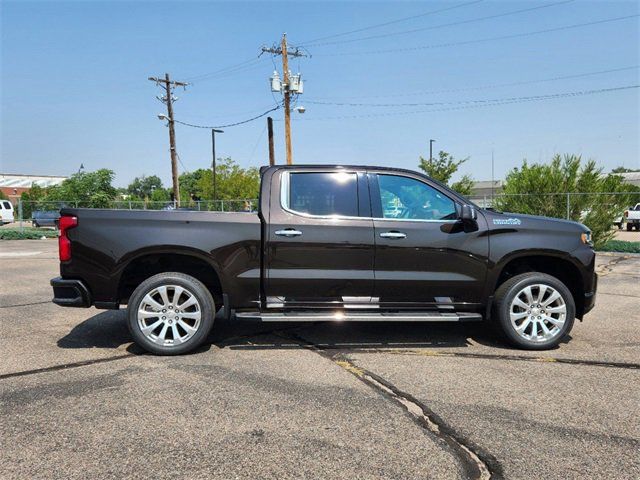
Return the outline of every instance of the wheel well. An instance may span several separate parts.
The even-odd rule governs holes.
[[[529,256],[514,259],[507,263],[502,270],[497,282],[496,288],[513,276],[529,272],[541,272],[552,276],[563,282],[570,291],[573,297],[576,308],[576,317],[581,318],[583,314],[584,304],[584,288],[582,279],[579,271],[576,266],[569,261],[561,258],[549,256]]]
[[[128,264],[120,278],[118,290],[118,302],[123,304],[127,302],[134,290],[145,280],[156,274],[166,272],[180,272],[194,277],[202,282],[212,294],[217,309],[222,305],[222,287],[219,277],[213,267],[205,261],[194,256],[179,254],[150,254],[135,259]]]

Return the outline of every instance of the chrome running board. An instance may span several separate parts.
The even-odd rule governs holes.
[[[365,322],[386,321],[443,322],[482,321],[482,315],[478,313],[463,313],[430,311],[426,312],[369,312],[341,311],[339,312],[242,312],[236,313],[237,319],[256,319],[265,322],[310,322],[333,321],[361,321]]]

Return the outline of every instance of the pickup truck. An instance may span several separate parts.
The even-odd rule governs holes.
[[[626,227],[627,231],[631,231],[634,227],[638,230],[640,230],[640,203],[637,203],[635,206],[624,212],[624,216],[626,223]]]
[[[134,340],[149,352],[168,355],[189,352],[205,341],[218,312],[221,318],[283,322],[360,321],[486,322],[514,346],[525,349],[547,349],[556,346],[571,330],[575,318],[581,318],[594,307],[597,277],[594,271],[595,258],[589,231],[583,224],[557,219],[505,213],[480,208],[447,187],[419,173],[400,169],[358,166],[297,165],[264,167],[261,171],[261,189],[257,214],[186,211],[125,211],[90,209],[62,209],[59,224],[60,277],[51,280],[56,305],[116,309],[127,304],[127,322]]]

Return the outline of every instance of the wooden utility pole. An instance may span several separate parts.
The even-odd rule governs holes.
[[[288,58],[286,34],[285,32],[282,37],[281,45],[283,72],[284,94],[284,103],[285,137],[286,157],[287,165],[291,165],[293,163],[291,137],[290,114],[290,98]]]
[[[262,52],[282,56],[282,65],[283,71],[281,89],[284,99],[283,103],[284,109],[285,136],[286,158],[286,163],[290,166],[293,162],[291,131],[291,114],[290,107],[292,94],[302,94],[302,84],[299,74],[294,76],[295,81],[293,87],[291,84],[291,77],[288,64],[288,57],[302,57],[307,56],[301,52],[299,48],[295,47],[290,52],[288,47],[286,33],[283,33],[280,45],[275,45],[270,48],[262,47]]]
[[[183,82],[171,81],[168,73],[166,73],[164,78],[154,77],[149,77],[149,80],[156,82],[156,84],[164,84],[166,93],[163,98],[164,103],[167,105],[167,118],[169,129],[169,131],[171,167],[172,171],[173,195],[177,206],[180,206],[179,184],[178,177],[177,156],[175,136],[175,132],[172,101],[173,103],[172,92],[172,87],[179,86],[185,87],[189,84]]]
[[[271,166],[275,165],[275,153],[274,149],[273,126],[273,121],[272,117],[267,117],[268,136],[269,152],[269,165]]]

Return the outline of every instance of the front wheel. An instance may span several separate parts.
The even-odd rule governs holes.
[[[546,274],[535,272],[518,275],[504,282],[495,293],[494,317],[497,322],[501,332],[510,343],[521,348],[531,350],[541,350],[553,348],[559,344],[563,337],[571,331],[575,316],[575,304],[572,294],[564,284],[556,278]]]
[[[215,314],[215,305],[210,292],[202,282],[191,276],[175,272],[168,272],[155,275],[141,283],[133,293],[128,303],[128,327],[136,343],[149,352],[161,355],[174,355],[186,353],[193,350],[202,344],[212,328]]]

